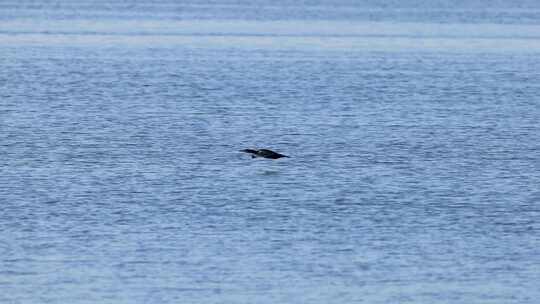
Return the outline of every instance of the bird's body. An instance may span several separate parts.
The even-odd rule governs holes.
[[[277,159],[285,157],[287,158],[290,157],[285,155],[266,149],[245,149],[240,151],[243,152],[251,154],[252,158],[261,157],[271,159]]]

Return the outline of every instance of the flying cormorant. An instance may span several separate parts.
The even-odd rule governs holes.
[[[253,158],[260,157],[271,159],[278,159],[284,157],[288,157],[286,158],[290,157],[267,149],[244,149],[240,151],[243,152],[251,154],[252,159]]]

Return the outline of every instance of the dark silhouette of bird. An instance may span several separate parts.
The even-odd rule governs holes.
[[[252,159],[253,158],[260,157],[271,159],[277,159],[282,158],[284,157],[286,158],[290,157],[285,155],[266,149],[244,149],[240,151],[243,152],[251,154]]]

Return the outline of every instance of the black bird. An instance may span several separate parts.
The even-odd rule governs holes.
[[[243,152],[251,154],[252,159],[253,158],[260,157],[271,159],[277,159],[285,157],[287,158],[290,157],[285,155],[266,149],[257,149],[259,150],[253,149],[244,149],[240,151]]]

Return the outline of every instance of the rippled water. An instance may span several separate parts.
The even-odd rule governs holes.
[[[302,5],[289,2],[155,2],[147,5],[134,2],[83,1],[58,3],[2,1],[0,11],[0,303],[537,303],[540,274],[540,105],[540,7],[534,1],[486,6],[486,2],[456,2],[451,5],[413,1],[394,3],[316,2]],[[250,147],[268,147],[292,157],[275,161],[249,158],[238,150]]]

